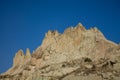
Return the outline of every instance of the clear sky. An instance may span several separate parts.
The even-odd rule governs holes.
[[[63,32],[65,28],[76,25],[80,22],[88,29],[91,27],[97,26],[103,33],[108,39],[114,41],[115,43],[119,43],[120,41],[120,0],[0,0],[0,73],[4,72],[9,68],[13,65],[12,64],[13,58],[15,54],[19,49],[23,49],[25,51],[26,48],[30,48],[31,52],[37,48],[41,43],[43,39],[45,34],[49,29],[52,30],[58,30],[59,32]]]

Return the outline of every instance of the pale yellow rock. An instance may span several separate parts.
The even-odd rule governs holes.
[[[86,31],[85,27],[80,23],[78,23],[77,27],[76,25],[77,28],[75,29],[80,29],[82,31]]]
[[[25,54],[24,56],[23,50],[19,50],[16,54],[13,61],[14,61],[13,64],[13,66],[20,65],[24,64],[24,60]]]
[[[29,48],[27,48],[26,51],[25,60],[28,61],[31,59],[31,54]]]
[[[61,34],[56,30],[54,31],[49,30],[45,35],[45,37],[43,41],[42,42],[41,46],[40,46],[31,54],[29,49],[27,47],[26,52],[25,56],[22,50],[19,50],[16,54],[14,58],[13,67],[5,73],[8,74],[14,74],[15,79],[14,77],[12,80],[39,80],[37,79],[46,80],[65,80],[69,79],[72,80],[76,80],[83,79],[88,80],[89,78],[93,80],[97,80],[95,79],[101,80],[102,75],[102,74],[99,74],[101,69],[105,68],[112,71],[112,70],[116,70],[119,71],[120,67],[119,63],[120,61],[120,46],[117,44],[111,41],[107,40],[100,30],[95,27],[87,30],[85,28],[81,23],[78,23],[77,26],[68,28]],[[75,76],[71,73],[77,73],[85,75],[83,76]],[[89,62],[85,61],[85,58],[91,60],[91,62]],[[58,79],[61,77],[66,77],[64,76],[69,76],[64,79]],[[92,68],[94,73],[92,73],[91,75]],[[104,62],[100,62],[101,59]],[[94,68],[96,71],[94,72]],[[114,65],[112,64],[113,62],[114,64]],[[101,76],[97,76],[100,75],[101,75]],[[20,75],[21,73],[21,77]]]

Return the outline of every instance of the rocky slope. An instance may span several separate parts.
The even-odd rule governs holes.
[[[0,75],[0,80],[120,80],[120,45],[106,39],[102,33],[96,28],[92,28],[88,30],[85,29],[83,25],[79,23],[76,27],[71,27],[65,30],[63,34],[61,34],[57,31],[48,31],[46,34],[41,46],[39,47],[31,54],[30,53],[29,49],[26,50],[26,55],[24,55],[23,51],[19,50],[16,54],[13,60],[13,67],[11,68],[6,72]]]

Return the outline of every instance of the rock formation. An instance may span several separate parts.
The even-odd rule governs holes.
[[[19,50],[16,54],[13,61],[13,67],[11,68],[6,72],[0,75],[0,80],[91,80],[120,80],[120,45],[106,39],[102,33],[103,32],[99,31],[96,27],[88,30],[86,30],[84,26],[80,23],[75,27],[71,27],[66,29],[63,34],[62,34],[57,31],[48,31],[46,34],[41,46],[39,46],[31,55],[29,49],[26,50],[26,55],[24,55],[23,51]]]
[[[23,51],[24,50],[19,50],[16,54],[13,61],[13,66],[15,66],[22,65],[24,62],[24,56],[25,58]]]
[[[27,48],[26,51],[25,61],[27,62],[28,61],[31,59],[31,56],[29,48]]]

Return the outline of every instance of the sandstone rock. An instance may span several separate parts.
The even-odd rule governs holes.
[[[82,31],[86,31],[85,27],[80,23],[78,23],[77,27],[76,25],[77,28],[75,29],[80,29]]]
[[[37,79],[46,80],[52,80],[50,79],[57,80],[80,80],[78,79],[86,80],[90,80],[88,79],[95,80],[106,80],[103,78],[111,79],[110,76],[117,74],[117,78],[115,75],[113,78],[117,80],[119,78],[120,66],[120,46],[117,44],[111,41],[107,40],[100,30],[95,27],[87,30],[85,28],[80,22],[77,26],[68,28],[65,30],[63,34],[61,34],[57,31],[56,30],[54,31],[49,30],[45,35],[45,37],[41,45],[31,54],[28,48],[26,50],[26,54],[25,56],[22,50],[19,50],[16,54],[14,58],[13,67],[1,76],[0,75],[0,80],[39,80]],[[6,73],[8,76],[13,75],[12,78],[5,77]],[[77,75],[77,76],[74,74],[84,74],[82,75]],[[112,73],[115,71],[116,71],[116,73]]]
[[[13,66],[20,65],[22,65],[24,63],[24,59],[25,55],[24,56],[23,50],[19,50],[16,54],[14,58]]]
[[[28,61],[31,59],[31,56],[29,48],[27,48],[26,51],[25,60]]]
[[[91,64],[87,64],[83,66],[87,67],[85,68],[92,69],[93,67],[93,65]]]
[[[13,65],[14,66],[22,65],[31,59],[31,55],[29,49],[27,47],[26,51],[26,55],[24,55],[23,50],[19,50],[16,54],[14,58],[14,62]]]

